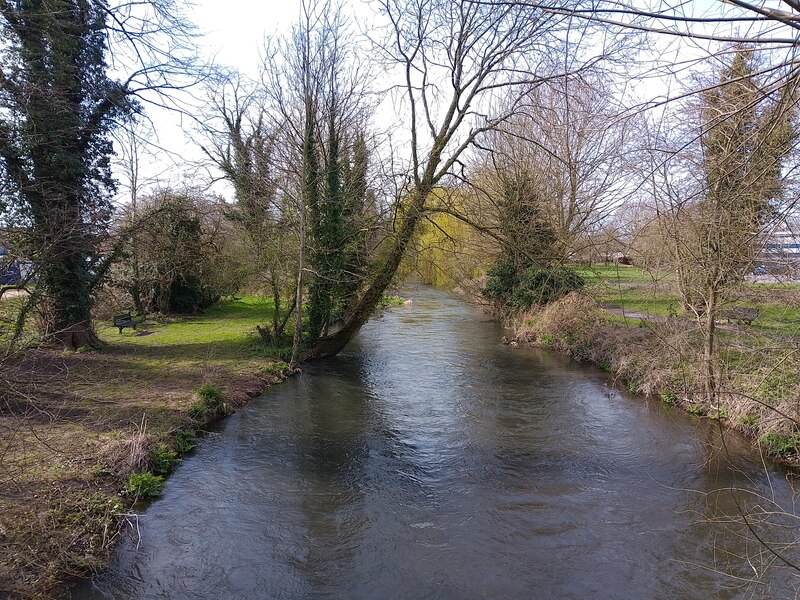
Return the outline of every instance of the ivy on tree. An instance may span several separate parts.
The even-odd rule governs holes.
[[[23,249],[38,268],[38,293],[44,301],[45,334],[69,348],[98,345],[91,324],[92,296],[103,268],[98,251],[111,216],[110,197],[114,190],[109,160],[112,150],[108,135],[115,123],[129,118],[136,108],[128,98],[123,85],[107,77],[107,5],[95,0],[20,1],[0,3],[0,29],[4,42],[0,71],[0,152],[2,173],[13,191],[6,214],[8,224],[16,226],[21,233]]]

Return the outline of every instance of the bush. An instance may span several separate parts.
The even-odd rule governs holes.
[[[216,413],[219,408],[223,405],[224,396],[221,388],[212,384],[205,384],[195,391],[199,399],[191,405],[188,412],[190,417],[196,421],[204,422],[208,420],[210,416]]]
[[[522,311],[528,310],[533,305],[544,305],[559,299],[576,290],[581,289],[584,285],[584,281],[581,276],[569,269],[561,266],[552,267],[546,266],[531,266],[519,273],[510,265],[501,265],[494,267],[488,271],[486,285],[482,293],[488,298],[515,310]]]
[[[141,473],[135,473],[130,475],[127,480],[124,487],[124,493],[137,499],[147,499],[154,498],[160,495],[164,486],[164,477],[146,471]]]
[[[181,429],[176,435],[174,441],[176,451],[181,454],[188,452],[197,446],[197,433],[192,429]]]
[[[215,409],[223,403],[223,392],[221,388],[212,384],[206,384],[197,390],[197,393],[200,399],[208,409]]]

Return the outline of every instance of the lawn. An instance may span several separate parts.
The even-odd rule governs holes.
[[[136,330],[124,329],[122,334],[110,323],[98,325],[98,334],[107,343],[156,348],[168,353],[176,351],[187,357],[202,357],[212,352],[221,357],[229,357],[263,355],[266,349],[260,344],[259,337],[255,329],[257,325],[268,326],[272,317],[272,301],[254,296],[246,296],[239,299],[223,302],[199,316],[156,321],[149,319],[138,325]]]
[[[608,306],[619,307],[628,312],[649,315],[666,316],[677,313],[680,308],[679,298],[674,288],[674,274],[667,272],[651,272],[631,266],[609,264],[590,267],[581,267],[575,270],[585,279],[587,291],[599,301]]]
[[[585,279],[587,291],[606,306],[623,309],[625,313],[660,316],[679,315],[684,314],[673,271],[651,272],[631,266],[609,264],[590,267],[581,266],[575,269]],[[750,327],[756,332],[793,337],[800,337],[800,283],[747,283],[740,297],[729,300],[723,308],[734,306],[758,307],[760,314]]]

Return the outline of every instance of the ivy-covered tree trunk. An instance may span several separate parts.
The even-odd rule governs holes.
[[[36,264],[38,287],[45,304],[45,334],[69,348],[99,345],[91,322],[92,296],[101,266],[97,260],[99,240],[107,230],[111,212],[109,197],[113,189],[109,161],[111,146],[106,136],[114,121],[129,114],[131,107],[126,101],[123,87],[107,77],[105,60],[107,4],[99,0],[52,0],[48,2],[30,1],[0,3],[0,26],[5,44],[0,74],[0,149],[4,172],[16,192],[6,209],[8,220],[22,231],[27,255]]]
[[[366,322],[377,306],[385,290],[391,283],[407,248],[413,237],[419,222],[424,213],[425,203],[434,186],[428,177],[425,185],[413,191],[404,208],[404,215],[396,234],[376,263],[372,270],[373,274],[361,296],[355,304],[343,326],[333,334],[321,338],[306,354],[306,359],[317,359],[336,355],[341,351]]]

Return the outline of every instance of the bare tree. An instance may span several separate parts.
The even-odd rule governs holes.
[[[308,354],[311,359],[338,353],[366,321],[393,277],[426,209],[431,192],[441,181],[461,178],[465,153],[475,148],[483,136],[509,120],[523,105],[526,94],[531,88],[587,68],[613,49],[595,45],[595,53],[589,53],[569,36],[574,24],[570,17],[558,14],[558,3],[547,3],[532,10],[528,7],[497,3],[382,0],[376,3],[389,22],[385,36],[376,46],[387,69],[395,70],[403,78],[401,103],[407,108],[410,155],[406,172],[407,182],[397,200],[397,219],[393,237],[388,240],[370,274],[366,287],[340,330],[322,339]],[[571,52],[572,60],[563,64],[554,58],[562,52]]]

